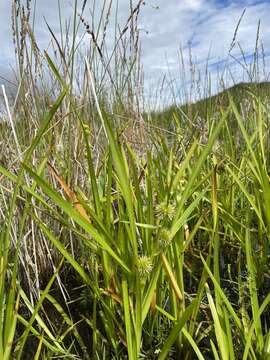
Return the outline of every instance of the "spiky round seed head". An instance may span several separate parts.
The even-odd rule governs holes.
[[[166,229],[162,229],[160,234],[160,238],[159,242],[161,247],[164,248],[165,248],[170,245],[172,240],[170,231]]]
[[[147,256],[143,255],[144,256],[139,257],[137,261],[137,266],[140,277],[145,277],[149,275],[153,269],[153,264],[151,258]]]

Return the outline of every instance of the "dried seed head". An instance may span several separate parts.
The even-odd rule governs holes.
[[[184,232],[185,240],[187,241],[189,237],[190,233],[189,231],[189,227],[188,224],[185,224],[184,227]]]

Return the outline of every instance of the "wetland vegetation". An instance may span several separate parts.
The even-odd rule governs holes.
[[[4,98],[5,111],[0,127],[0,317],[0,359],[180,359],[261,360],[270,359],[270,282],[269,263],[270,259],[269,106],[269,84],[253,82],[238,85],[195,103],[180,104],[153,111],[143,106],[143,89],[137,21],[143,2],[134,7],[123,29],[116,28],[114,48],[110,54],[107,50],[106,35],[111,10],[103,2],[98,25],[88,22],[85,9],[79,9],[75,0],[73,21],[62,27],[58,38],[48,23],[48,32],[52,37],[51,48],[44,53],[40,50],[35,36],[30,1],[24,6],[18,1],[13,2],[13,32],[17,58],[16,87],[15,95]],[[79,33],[82,29],[89,40],[87,50],[81,49]]]

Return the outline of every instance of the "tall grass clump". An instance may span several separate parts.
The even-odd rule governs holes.
[[[86,0],[81,9],[75,0],[73,19],[67,25],[63,23],[59,1],[60,34],[58,38],[48,21],[47,26],[52,46],[42,54],[35,36],[35,4],[13,1],[13,32],[17,63],[14,96],[8,96],[2,87],[6,114],[1,124],[0,145],[0,217],[1,229],[0,264],[1,268],[0,287],[0,359],[179,359],[270,359],[270,320],[268,314],[270,295],[269,269],[270,189],[268,169],[269,165],[268,99],[258,84],[245,84],[243,91],[236,87],[213,98],[186,107],[176,107],[162,113],[149,114],[143,106],[142,79],[138,18],[143,8],[143,0],[130,5],[130,14],[121,29],[115,21],[114,48],[108,47],[107,34],[112,28],[111,15],[116,9],[112,1],[104,1],[100,6],[94,3],[89,21]]]

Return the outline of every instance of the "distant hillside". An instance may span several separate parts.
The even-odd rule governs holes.
[[[181,106],[176,106],[174,105],[161,112],[152,113],[152,119],[158,123],[166,124],[169,125],[175,115],[180,113],[185,114],[188,118],[193,119],[198,116],[205,118],[205,119],[224,108],[228,105],[229,99],[229,93],[238,108],[243,101],[243,99],[250,99],[252,96],[252,94],[257,96],[261,98],[265,98],[270,97],[270,82],[262,82],[260,83],[240,83],[229,88],[224,90],[216,95],[207,98],[191,104],[185,104]]]
[[[192,111],[192,112],[197,111],[205,115],[207,114],[207,110],[215,111],[220,109],[220,107],[227,107],[229,98],[228,93],[238,107],[244,98],[251,98],[252,94],[262,98],[269,96],[270,92],[270,82],[262,82],[260,83],[240,83],[233,86],[229,88],[224,90],[216,95],[210,97],[200,101],[194,104],[184,105],[182,110],[188,110],[189,107]]]

